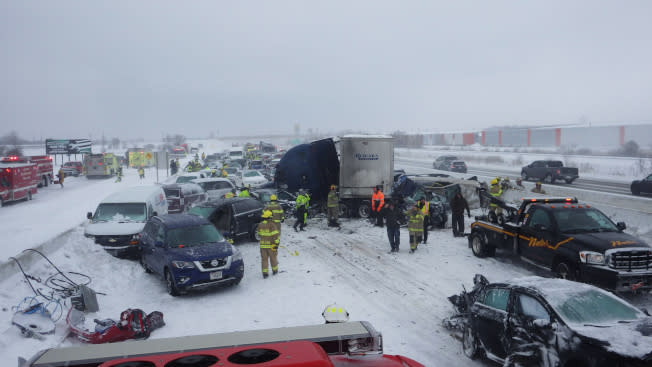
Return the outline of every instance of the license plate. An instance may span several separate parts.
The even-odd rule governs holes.
[[[210,276],[210,280],[214,280],[221,279],[222,277],[222,271],[214,271],[216,272],[212,272],[208,275]]]

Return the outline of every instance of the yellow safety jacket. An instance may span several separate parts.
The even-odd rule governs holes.
[[[424,216],[420,209],[415,208],[411,208],[407,213],[409,221],[408,222],[408,232],[417,234],[419,233],[423,233],[423,228]]]
[[[421,210],[421,211],[425,218],[425,216],[429,215],[429,202],[427,201],[425,201],[424,205]]]
[[[489,192],[492,197],[496,198],[500,198],[500,197],[502,194],[502,189],[499,184],[494,184],[496,185],[492,185]],[[490,203],[490,207],[496,208],[499,205],[492,203]]]
[[[267,210],[272,212],[272,221],[275,223],[280,223],[283,219],[284,221],[284,212],[280,205],[276,202],[270,202],[264,209],[263,211],[267,211]]]
[[[279,233],[275,224],[270,221],[266,219],[259,224],[258,229],[258,233],[260,237],[260,249],[272,249],[276,250],[278,246],[280,241],[280,237]]]
[[[331,190],[328,195],[327,200],[327,205],[329,208],[334,207],[338,207],[338,203],[339,201],[337,194],[334,190]]]

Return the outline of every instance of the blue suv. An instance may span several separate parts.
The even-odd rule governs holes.
[[[226,241],[214,226],[206,219],[196,215],[184,214],[154,216],[146,223],[140,238],[141,257],[140,262],[146,271],[156,273],[165,279],[168,293],[174,296],[193,290],[197,290],[220,285],[234,285],[240,282],[244,274],[244,264],[241,253],[233,245]]]

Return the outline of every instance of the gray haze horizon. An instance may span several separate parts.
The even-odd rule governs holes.
[[[652,29],[650,1],[345,1],[271,1],[261,2],[219,1],[1,1],[0,115],[3,135],[14,130],[23,138],[158,138],[179,133],[191,137],[279,134],[314,131],[322,133],[350,130],[372,133],[462,131],[501,126],[543,126],[591,122],[596,124],[652,122]]]

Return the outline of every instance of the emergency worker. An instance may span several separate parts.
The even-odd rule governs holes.
[[[205,160],[206,154],[205,156],[205,152],[202,152],[201,159],[204,160]]]
[[[492,197],[496,199],[500,199],[502,195],[503,191],[501,187],[498,179],[493,179],[491,182],[490,190],[489,192]],[[494,203],[492,201],[489,205],[491,214],[492,212],[495,218],[502,214],[502,208]]]
[[[457,191],[454,197],[452,198],[450,203],[452,215],[452,223],[453,233],[454,237],[463,236],[464,232],[464,209],[466,209],[468,217],[470,218],[470,212],[467,200],[462,196],[461,191]]]
[[[272,274],[277,274],[278,270],[277,252],[280,241],[280,234],[272,220],[272,212],[268,210],[264,210],[261,216],[262,220],[258,226],[258,232],[260,239],[261,262],[263,278],[268,278],[268,266],[271,261]]]
[[[264,209],[264,211],[270,211],[272,214],[272,222],[276,225],[280,236],[281,230],[281,224],[284,220],[284,212],[277,200],[277,196],[273,193],[270,197],[270,202]]]
[[[62,188],[64,187],[63,182],[64,184],[65,174],[62,168],[60,168],[57,174],[58,178],[59,178],[59,182]]]
[[[403,214],[397,206],[395,206],[393,201],[388,200],[383,210],[383,215],[385,220],[387,233],[391,249],[390,252],[398,252],[400,245],[400,228],[402,216]]]
[[[115,183],[116,182],[121,182],[123,173],[122,168],[122,166],[119,166],[117,170],[116,177],[117,175]]]
[[[376,218],[376,226],[383,227],[383,218],[380,214],[381,209],[384,205],[384,195],[382,191],[382,187],[383,186],[379,185],[374,188],[374,192],[371,199],[371,211],[373,214],[372,218]]]
[[[239,197],[250,197],[249,189],[249,185],[248,185],[242,189],[238,196]]]
[[[546,193],[546,191],[542,189],[542,186],[541,182],[537,182],[535,185],[535,187],[530,191],[532,192],[541,194],[545,195]]]
[[[425,244],[427,243],[428,233],[428,227],[430,223],[430,218],[429,203],[423,196],[420,200],[421,208],[422,213],[424,217],[423,222],[423,243]]]
[[[331,185],[329,193],[327,199],[328,223],[328,227],[340,227],[338,222],[339,206],[339,200],[335,185]]]
[[[300,189],[297,197],[295,203],[296,216],[297,220],[293,227],[295,231],[298,231],[297,228],[299,225],[301,231],[303,231],[306,225],[307,214],[307,210],[309,206],[309,198],[303,189]]]
[[[421,205],[418,201],[414,207],[407,211],[406,214],[408,217],[408,227],[410,242],[410,253],[414,253],[417,249],[419,243],[421,242],[423,233],[423,214],[421,210]]]
[[[223,196],[226,198],[232,198],[236,196],[235,191],[235,189],[230,189],[232,190],[228,192]]]
[[[171,175],[175,175],[177,172],[178,168],[176,163],[175,160],[171,160],[170,165],[170,169]]]
[[[143,167],[144,166],[140,166],[138,170],[138,172],[140,179],[144,179],[145,177],[145,171]]]

